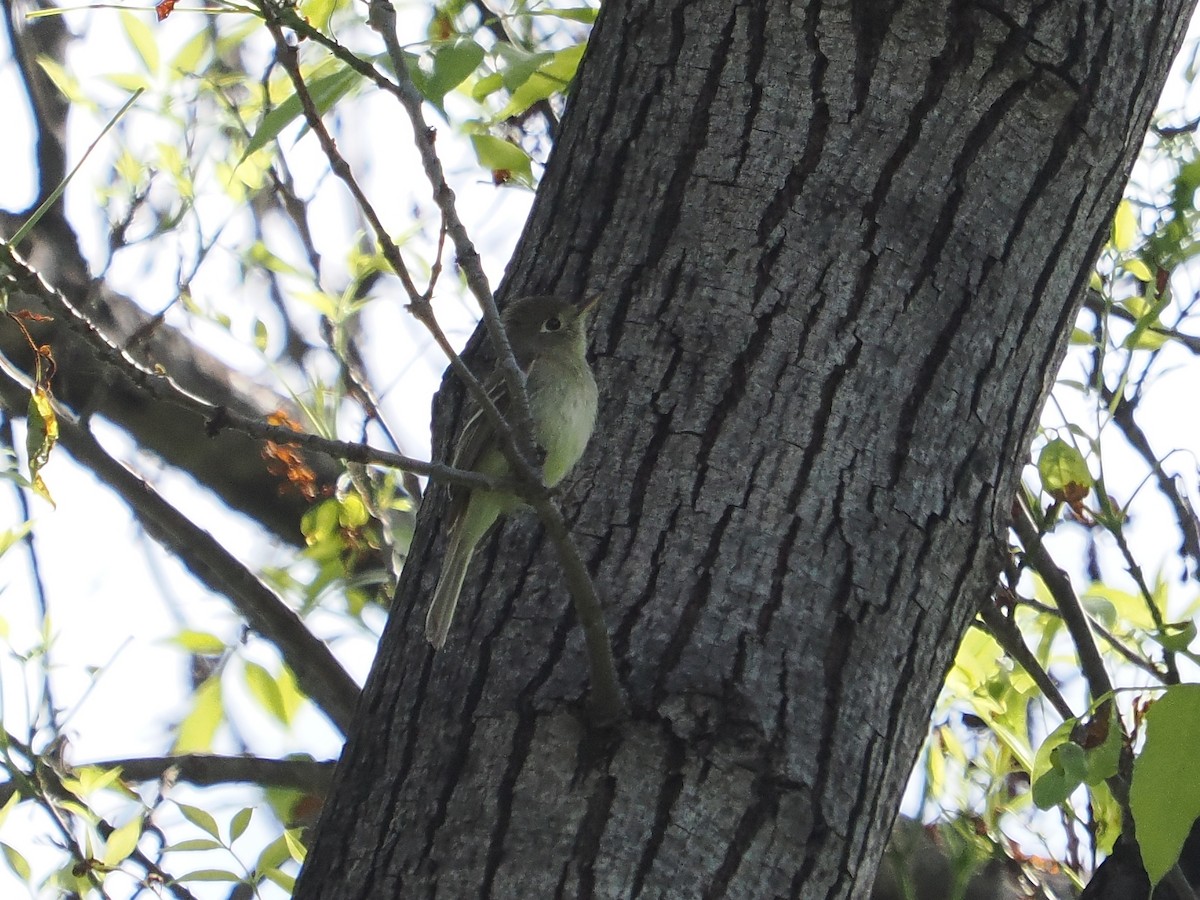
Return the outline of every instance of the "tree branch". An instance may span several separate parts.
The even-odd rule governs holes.
[[[206,532],[164,500],[147,483],[110,456],[85,427],[78,423],[70,413],[61,409],[57,411],[60,443],[76,458],[128,504],[148,532],[175,555],[204,585],[228,598],[254,631],[276,646],[287,665],[292,669],[301,688],[343,733],[347,733],[360,690],[327,647],[281,599]],[[0,397],[9,408],[23,409],[28,400],[29,390],[6,364],[5,378],[0,383]]]
[[[1076,648],[1083,672],[1093,699],[1113,693],[1113,686],[1092,634],[1087,616],[1080,603],[1067,574],[1057,564],[1046,550],[1024,498],[1019,496],[1013,507],[1013,525],[1033,568],[1043,579],[1055,600]]]

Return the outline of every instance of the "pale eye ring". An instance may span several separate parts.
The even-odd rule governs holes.
[[[561,320],[557,317],[550,317],[543,323],[542,330],[544,332],[555,332],[560,330],[562,326]]]

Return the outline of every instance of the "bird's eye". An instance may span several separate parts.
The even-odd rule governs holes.
[[[544,322],[542,328],[543,332],[555,332],[561,329],[562,325],[561,320],[556,317],[551,317]]]

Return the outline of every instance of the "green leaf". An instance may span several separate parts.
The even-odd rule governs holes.
[[[1195,751],[1200,745],[1200,685],[1172,685],[1150,709],[1145,719],[1146,735],[1143,750],[1135,762],[1130,793],[1130,806],[1144,865],[1152,885],[1156,885],[1177,862],[1182,846],[1195,820],[1200,817],[1200,754]]]
[[[251,820],[253,813],[253,809],[249,807],[245,807],[235,814],[231,821],[229,830],[230,836],[230,844],[234,843],[245,831]]]
[[[1067,799],[1075,788],[1078,787],[1079,782],[1072,783],[1061,769],[1056,768],[1049,771],[1033,782],[1032,791],[1032,798],[1035,805],[1040,809],[1046,810],[1056,807]]]
[[[1075,345],[1093,346],[1096,342],[1096,339],[1091,332],[1077,327],[1072,330],[1070,338],[1070,344]]]
[[[1178,653],[1185,652],[1197,636],[1197,626],[1194,620],[1188,620],[1183,622],[1171,623],[1164,623],[1163,629],[1153,636],[1167,651]]]
[[[409,57],[409,74],[421,94],[438,108],[442,110],[445,95],[456,88],[472,74],[484,59],[485,50],[471,38],[460,37],[439,45],[431,53],[431,71],[427,73],[420,65],[417,57]]]
[[[1122,343],[1124,349],[1132,350],[1151,351],[1158,350],[1167,343],[1170,337],[1152,329],[1160,324],[1156,320],[1145,328],[1138,328],[1131,332]]]
[[[206,632],[191,630],[184,630],[169,640],[192,654],[207,656],[219,656],[226,650],[226,643],[215,635]]]
[[[301,691],[290,667],[283,665],[278,676],[275,681],[278,688],[283,709],[285,713],[285,724],[290,725],[306,698]]]
[[[181,852],[204,851],[224,849],[224,845],[220,841],[209,838],[197,838],[186,840],[163,847],[161,852]]]
[[[1030,774],[1033,787],[1032,795],[1035,804],[1042,809],[1049,809],[1066,800],[1074,789],[1079,786],[1080,780],[1070,785],[1064,763],[1071,761],[1072,755],[1069,750],[1065,760],[1056,750],[1069,741],[1072,732],[1078,721],[1073,718],[1064,721],[1043,741],[1036,752]]]
[[[360,78],[357,72],[334,61],[318,69],[334,68],[331,72],[319,76],[313,73],[306,84],[310,96],[318,112],[323,115],[356,86]],[[257,131],[253,134],[238,164],[271,142],[289,125],[303,114],[303,107],[299,97],[293,92],[265,116]]]
[[[581,43],[556,52],[526,78],[524,82],[512,90],[510,101],[495,117],[498,122],[521,114],[538,102],[565,91],[573,80],[587,44]]]
[[[1086,759],[1086,773],[1084,779],[1087,784],[1092,787],[1098,786],[1118,772],[1121,753],[1123,746],[1123,735],[1119,722],[1110,702],[1105,708],[1109,720],[1107,733],[1102,743],[1094,747],[1085,749]]]
[[[181,803],[176,803],[185,818],[215,839],[219,841],[220,836],[217,824],[212,815],[201,808]]]
[[[504,87],[511,92],[517,90],[531,75],[554,56],[552,51],[530,52],[510,44],[498,44],[493,51],[501,62],[501,71]]]
[[[39,66],[67,101],[72,105],[78,105],[84,108],[95,109],[97,105],[86,97],[80,81],[66,68],[56,61],[47,56],[39,56],[37,62]]]
[[[10,869],[17,875],[19,879],[25,882],[30,882],[32,874],[30,865],[21,853],[7,843],[0,843],[0,850],[2,850],[5,860]]]
[[[214,675],[205,680],[195,692],[193,696],[193,707],[178,727],[173,753],[198,753],[207,752],[212,749],[213,740],[224,716],[222,691],[219,675]]]
[[[1115,214],[1112,229],[1112,242],[1115,249],[1121,252],[1132,250],[1138,237],[1138,226],[1137,219],[1130,201],[1126,199],[1121,201]]]
[[[1042,450],[1038,457],[1037,466],[1044,490],[1053,497],[1066,500],[1081,499],[1094,482],[1085,460],[1078,449],[1060,438],[1056,438],[1048,443]]]
[[[211,48],[209,32],[201,28],[196,34],[183,45],[169,64],[170,69],[175,72],[187,75],[195,74],[201,67]]]
[[[4,554],[13,546],[24,539],[32,529],[34,523],[33,520],[27,520],[19,525],[11,528],[0,531],[0,557]],[[29,484],[24,479],[20,479],[19,483]]]
[[[289,896],[294,892],[296,878],[275,868],[269,868],[264,870],[259,870],[265,878],[280,887],[287,892]]]
[[[582,7],[573,7],[534,9],[527,10],[528,15],[539,16],[546,16],[589,24],[594,23],[600,9],[594,7],[580,6]]]
[[[152,75],[157,73],[160,63],[160,58],[155,34],[150,24],[126,10],[121,10],[119,15],[122,26],[130,43],[146,71]]]
[[[340,524],[348,528],[360,528],[370,522],[370,513],[361,497],[357,494],[351,493],[342,498],[339,519]]]
[[[220,882],[235,883],[243,881],[242,877],[230,871],[215,869],[202,869],[186,874],[175,879],[179,882]]]
[[[302,829],[296,828],[289,828],[282,833],[289,852],[293,860],[302,863],[306,856],[307,851],[302,842],[300,836]]]
[[[244,666],[244,675],[247,686],[250,691],[264,708],[283,724],[288,724],[287,712],[283,704],[281,693],[274,677],[261,665],[248,661]]]
[[[119,789],[123,787],[118,783],[123,770],[119,767],[81,766],[73,771],[73,776],[62,777],[62,786],[76,797],[85,800],[97,792],[112,787]]]
[[[1083,748],[1069,740],[1056,746],[1049,752],[1050,769],[1034,780],[1032,792],[1034,802],[1040,809],[1049,809],[1065,801],[1084,781],[1087,771],[1086,758]]]
[[[116,867],[133,853],[143,832],[144,822],[141,815],[137,815],[128,822],[112,831],[107,839],[105,849],[100,861],[107,866]]]
[[[1087,772],[1086,756],[1082,747],[1072,741],[1068,741],[1060,745],[1052,751],[1051,756],[1052,764],[1062,769],[1066,776],[1078,785],[1082,783]]]
[[[256,318],[253,326],[254,342],[256,349],[260,352],[265,352],[267,348],[269,340],[268,328],[262,320]]]
[[[487,75],[477,79],[471,89],[471,98],[476,101],[481,101],[499,89],[503,86],[503,76],[498,72],[492,72]]]
[[[337,6],[337,0],[301,0],[299,7],[299,12],[301,16],[319,30],[324,32],[328,31],[331,18]]]
[[[498,184],[514,181],[530,188],[534,187],[531,159],[521,148],[510,142],[485,134],[477,134],[470,137],[480,164],[492,172],[494,181]]]
[[[1121,264],[1123,268],[1141,282],[1148,283],[1154,279],[1150,269],[1144,261],[1137,258],[1133,258],[1125,261]]]
[[[0,827],[2,827],[12,810],[17,806],[21,799],[19,792],[13,791],[8,799],[0,810]]]

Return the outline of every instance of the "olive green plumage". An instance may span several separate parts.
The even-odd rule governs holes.
[[[582,455],[593,430],[597,407],[597,387],[586,357],[586,324],[597,295],[578,302],[552,296],[536,296],[517,299],[504,310],[502,320],[517,363],[524,372],[536,444],[544,451],[543,476],[547,486],[554,486],[566,476]],[[498,518],[521,504],[521,500],[511,493],[453,486],[447,522],[448,542],[440,576],[426,619],[426,637],[437,650],[445,644],[466,572],[478,543]],[[511,468],[484,413],[476,407],[463,427],[451,462],[455,467],[500,478],[511,477]],[[503,373],[495,370],[483,386],[506,420],[512,405]]]

